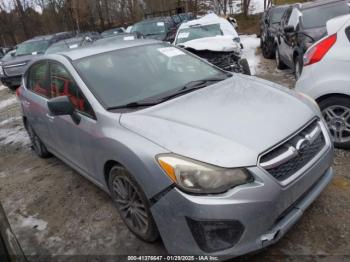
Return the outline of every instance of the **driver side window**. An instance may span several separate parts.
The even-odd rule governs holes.
[[[61,64],[57,63],[50,63],[50,93],[52,98],[60,96],[68,96],[73,104],[77,111],[89,117],[94,119],[96,118],[91,106],[73,79],[65,68]]]

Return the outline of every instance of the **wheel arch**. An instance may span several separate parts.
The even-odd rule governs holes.
[[[109,173],[112,168],[112,167],[117,166],[126,168],[121,164],[121,163],[115,160],[109,160],[105,162],[103,169],[104,176],[105,182],[108,187],[109,183]]]
[[[329,94],[325,94],[315,99],[317,103],[320,103],[325,100],[331,97],[345,97],[349,99],[350,99],[350,95],[345,94],[341,93],[331,93]]]

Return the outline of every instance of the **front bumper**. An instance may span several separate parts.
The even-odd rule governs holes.
[[[278,241],[296,222],[302,215],[305,210],[318,196],[331,180],[334,175],[333,171],[330,167],[333,155],[333,149],[331,145],[320,158],[300,176],[288,185],[283,186],[265,171],[258,167],[248,168],[255,178],[254,183],[239,186],[221,195],[198,196],[188,195],[175,188],[166,193],[153,205],[151,209],[158,228],[168,252],[172,254],[213,255],[228,257],[234,257],[261,249]],[[198,241],[199,232],[194,232],[189,220],[209,222],[235,221],[243,225],[244,230],[235,243],[229,247],[221,250],[208,252]]]
[[[22,75],[18,75],[20,76],[12,76],[10,77],[2,76],[0,79],[3,84],[9,87],[17,87],[21,85]]]

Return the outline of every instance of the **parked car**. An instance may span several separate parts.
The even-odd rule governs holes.
[[[107,30],[101,33],[102,38],[104,38],[114,36],[116,35],[125,33],[125,32],[124,28],[120,27],[116,28],[115,28]]]
[[[50,54],[62,52],[71,50],[77,48],[89,45],[93,43],[94,41],[90,36],[86,35],[86,36],[75,37],[59,41],[59,42],[53,44],[46,50],[45,54]]]
[[[27,262],[27,260],[24,255],[23,251],[16,237],[11,228],[6,215],[2,206],[0,202],[0,254],[0,258],[2,262]]]
[[[179,28],[175,38],[174,44],[187,50],[190,52],[195,54],[213,64],[225,70],[250,75],[250,70],[248,62],[245,58],[242,58],[242,54],[240,40],[238,35],[232,24],[225,19],[221,18],[214,14],[209,14],[201,18],[183,23]]]
[[[176,24],[174,22],[171,18],[167,17],[162,17],[158,18],[153,18],[147,19],[135,24],[130,32],[135,33],[140,33],[146,38],[154,39],[169,42],[173,42],[174,40],[177,28]]]
[[[275,56],[278,69],[283,69],[286,67],[293,69],[296,79],[299,79],[303,66],[303,56],[306,50],[316,41],[322,38],[326,33],[326,23],[329,19],[346,14],[350,13],[349,0],[326,0],[324,1],[314,1],[301,4],[297,4],[290,7],[285,12],[281,21],[281,25],[277,34],[276,41],[276,52]]]
[[[125,223],[134,234],[145,241],[155,241],[160,234],[169,254],[208,254],[235,256],[263,248],[279,240],[301,216],[304,211],[324,189],[334,175],[331,167],[333,148],[328,131],[315,101],[306,96],[257,78],[226,72],[181,49],[167,43],[146,39],[88,47],[61,54],[47,55],[32,63],[25,74],[23,84],[17,92],[23,111],[23,120],[32,142],[34,151],[41,157],[48,157],[51,152],[110,194]]]
[[[350,76],[349,72],[350,64],[350,54],[349,50],[350,42],[350,15],[333,18],[327,24],[328,35],[314,44],[304,55],[304,69],[299,80],[296,82],[296,89],[309,95],[315,99],[318,103],[329,128],[336,147],[350,149]]]
[[[30,62],[38,56],[44,54],[49,47],[53,44],[63,39],[71,38],[74,34],[70,32],[63,32],[55,34],[44,36],[39,36],[29,40],[17,45],[15,53],[11,53],[11,59],[2,62],[0,69],[1,82],[7,86],[11,89],[15,90],[21,83],[22,76]]]
[[[264,13],[261,20],[260,25],[260,44],[262,51],[264,57],[269,59],[274,58],[276,50],[275,51],[276,46],[275,43],[276,35],[278,31],[282,17],[288,6],[284,5],[285,6],[273,6],[267,9]]]

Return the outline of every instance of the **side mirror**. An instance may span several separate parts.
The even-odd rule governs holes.
[[[16,52],[13,52],[10,54],[12,58],[13,57],[14,57]]]
[[[75,108],[68,96],[61,96],[50,99],[47,103],[47,104],[51,114],[54,116],[65,115],[70,115],[75,123],[78,124],[80,123],[80,116],[76,113]]]
[[[295,29],[293,25],[289,25],[284,27],[284,32],[287,33],[294,33],[295,31]]]

